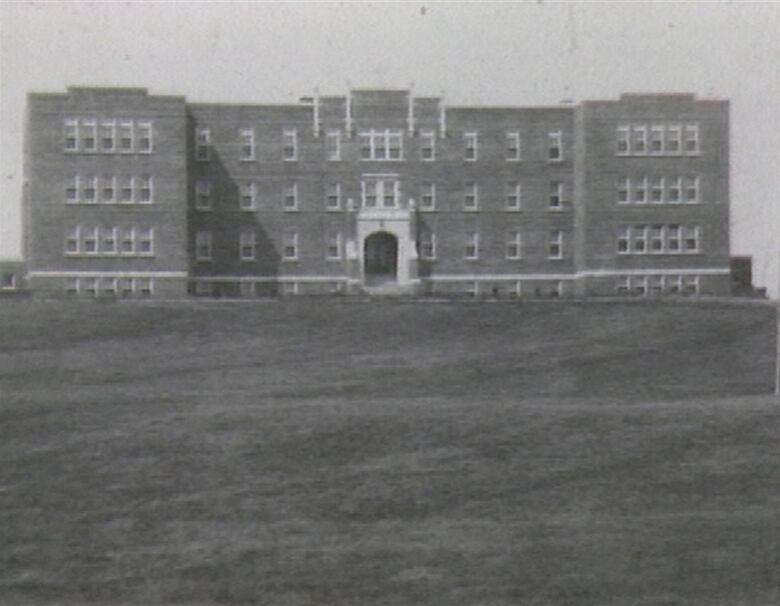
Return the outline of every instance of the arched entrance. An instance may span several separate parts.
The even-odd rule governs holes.
[[[364,268],[366,284],[378,284],[397,280],[398,258],[398,238],[390,233],[382,231],[373,233],[364,240]]]

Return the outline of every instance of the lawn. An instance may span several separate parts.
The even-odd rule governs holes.
[[[425,303],[326,299],[277,302],[91,303],[0,300],[0,604],[259,604],[273,606],[370,605],[774,606],[780,602],[780,404],[771,394],[774,365],[774,311],[767,306],[720,303]]]

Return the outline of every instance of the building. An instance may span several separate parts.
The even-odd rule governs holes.
[[[301,99],[298,104],[262,105],[188,103],[184,97],[149,95],[145,89],[69,88],[65,94],[29,94],[26,130],[25,252],[32,291],[89,296],[246,296],[375,292],[402,292],[525,297],[708,294],[729,294],[729,102],[697,99],[691,94],[645,94],[557,107],[450,107],[437,97],[418,97],[405,90],[354,90],[345,95]]]

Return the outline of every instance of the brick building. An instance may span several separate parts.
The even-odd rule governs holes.
[[[395,90],[355,90],[344,96],[305,98],[295,105],[190,104],[182,97],[149,95],[144,89],[71,88],[64,94],[30,94],[28,103],[25,158],[25,254],[32,291],[91,296],[245,296],[371,292],[405,292],[513,296],[727,294],[729,290],[729,142],[727,101],[696,100],[693,95],[623,95],[618,101],[591,101],[559,107],[447,107],[442,100]]]

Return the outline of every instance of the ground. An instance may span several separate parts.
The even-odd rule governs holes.
[[[277,606],[376,605],[766,606],[780,604],[780,402],[771,395],[774,365],[774,312],[769,306],[722,303],[424,303],[327,299],[276,302],[104,303],[46,302],[0,299],[0,604],[265,604]]]

